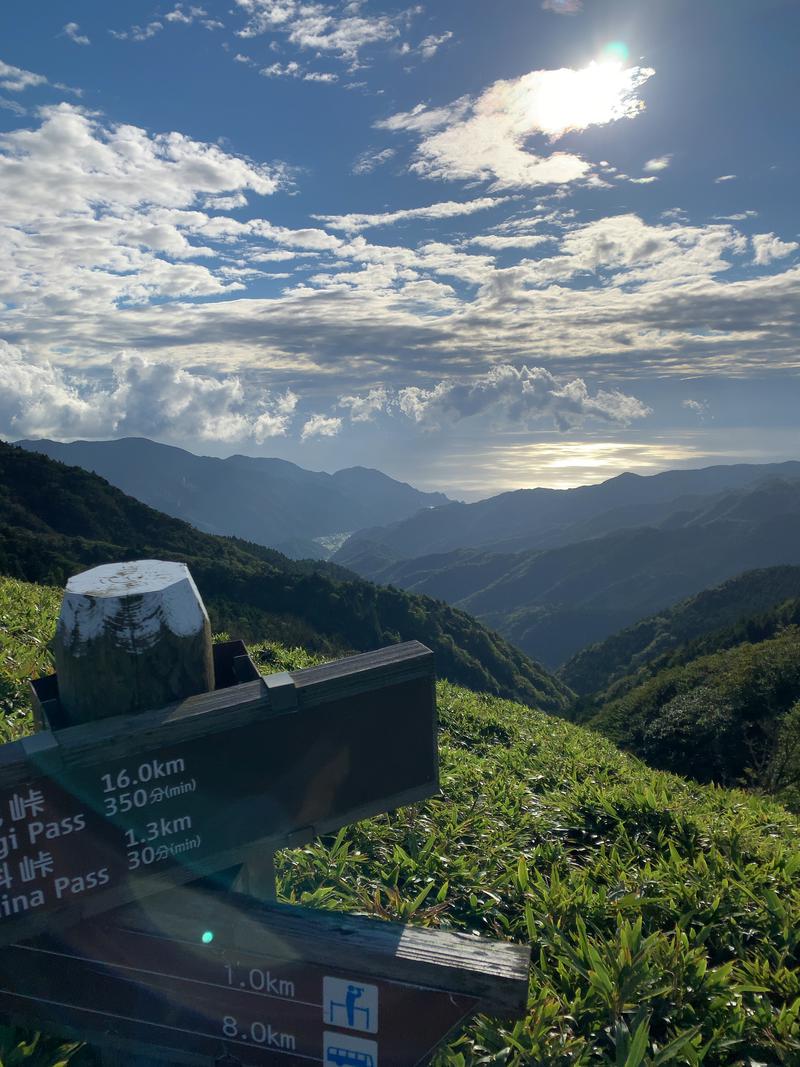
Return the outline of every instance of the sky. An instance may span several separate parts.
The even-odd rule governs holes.
[[[273,455],[324,471],[360,464],[468,499],[525,486],[567,487],[633,471],[800,458],[798,352],[800,329],[800,143],[797,137],[799,6],[796,0],[442,0],[417,4],[267,0],[161,4],[136,0],[7,0],[0,9],[0,437],[103,438],[141,435],[210,455]]]

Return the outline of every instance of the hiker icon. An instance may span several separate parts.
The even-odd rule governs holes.
[[[323,1020],[328,1024],[369,1033],[376,1033],[378,1029],[378,987],[355,980],[327,977],[323,978]]]

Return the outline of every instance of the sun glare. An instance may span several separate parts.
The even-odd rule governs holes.
[[[569,131],[579,131],[596,124],[605,124],[620,118],[632,116],[644,106],[634,92],[654,72],[638,67],[625,68],[621,53],[608,47],[603,59],[591,62],[587,67],[580,70],[563,69],[547,72],[547,78],[530,89],[528,104],[528,117],[534,126],[554,139]]]

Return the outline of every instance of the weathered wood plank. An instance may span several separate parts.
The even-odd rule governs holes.
[[[243,894],[193,890],[188,886],[160,896],[144,910],[132,905],[114,914],[114,921],[127,928],[144,932],[156,926],[167,936],[197,944],[203,931],[213,922],[215,939],[247,953],[295,957],[331,967],[442,990],[476,998],[485,1013],[512,1018],[524,1013],[527,999],[531,946],[493,940],[468,933],[382,921],[345,913],[277,904],[257,903]]]
[[[406,1067],[427,1063],[437,1044],[476,1011],[514,1019],[526,1011],[530,948],[449,931],[419,928],[370,918],[284,905],[263,905],[241,895],[191,888],[175,891],[147,905],[131,905],[55,937],[49,935],[5,948],[0,954],[0,1011],[16,1022],[36,1018],[50,1028],[98,1043],[207,1067],[219,1061],[263,1067],[299,1067],[315,1060],[324,1064],[345,1062],[325,1052],[331,1047],[366,1050],[376,1067]],[[345,1005],[348,991],[361,1007],[354,1012]],[[368,1067],[369,1058],[345,1061]]]
[[[37,742],[38,764],[43,771],[63,765],[83,766],[180,742],[260,721],[274,713],[263,679],[231,688],[199,694],[163,708],[126,716],[116,716],[47,733],[47,738]],[[297,692],[297,713],[363,694],[373,693],[402,682],[433,677],[433,652],[419,642],[413,641],[327,664],[290,673]],[[30,778],[29,762],[30,738],[0,746],[0,787],[12,786]],[[354,677],[350,678],[347,666],[353,660],[355,665]],[[40,690],[42,679],[33,683],[35,692]],[[48,682],[46,691],[51,691],[53,684]]]

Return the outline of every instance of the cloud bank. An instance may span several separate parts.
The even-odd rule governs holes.
[[[190,372],[169,363],[152,361],[137,353],[121,353],[113,362],[110,379],[106,384],[63,370],[48,362],[35,363],[20,349],[0,340],[0,376],[4,386],[0,394],[0,427],[8,436],[93,437],[139,435],[177,439],[198,437],[216,441],[250,441],[256,444],[286,433],[298,398],[290,391],[278,394],[244,388],[237,375],[221,378]]]

